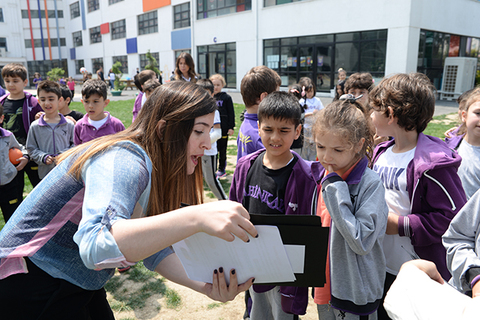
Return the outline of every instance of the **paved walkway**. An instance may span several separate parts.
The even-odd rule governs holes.
[[[458,104],[454,101],[436,100],[436,106],[434,116],[456,112],[458,109]],[[112,101],[134,99],[139,92],[138,90],[127,89],[122,92],[121,96],[112,96],[108,91],[108,98]],[[243,104],[243,100],[239,91],[233,91],[226,90],[228,94],[232,96],[233,102],[236,103]],[[328,96],[323,96],[323,94],[318,94],[317,97],[319,97],[323,104],[325,106],[332,102],[332,98]],[[75,96],[73,100],[80,102],[81,96],[81,86],[77,85],[75,88]],[[36,90],[29,89],[25,90],[33,94],[36,94]]]

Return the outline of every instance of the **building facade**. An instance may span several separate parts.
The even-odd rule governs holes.
[[[71,76],[80,77],[80,68],[84,67],[94,74],[101,65],[106,73],[116,61],[121,61],[124,77],[133,77],[138,67],[141,71],[148,62],[146,55],[149,51],[157,60],[164,79],[168,79],[175,67],[175,59],[181,51],[189,51],[195,59],[197,73],[204,77],[220,72],[227,80],[227,88],[239,90],[242,76],[252,67],[263,64],[277,71],[282,79],[282,86],[288,86],[304,75],[316,79],[317,91],[328,93],[335,86],[338,68],[343,68],[350,74],[356,72],[370,72],[376,80],[393,73],[419,71],[427,74],[439,90],[445,57],[453,56],[479,57],[480,41],[480,28],[475,26],[476,17],[480,16],[480,2],[476,0],[400,0],[395,2],[379,0],[350,1],[344,0],[128,0],[3,0],[0,4],[0,67],[9,62],[19,62],[27,65],[31,79],[35,71],[44,74],[53,67],[62,67]]]

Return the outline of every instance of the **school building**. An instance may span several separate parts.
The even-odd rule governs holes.
[[[480,28],[476,25],[480,12],[480,1],[476,0],[366,0],[360,1],[344,0],[69,0],[2,0],[0,4],[0,67],[10,62],[19,62],[27,65],[31,81],[34,72],[40,72],[45,79],[47,71],[54,67],[61,67],[71,76],[80,78],[80,68],[84,67],[93,74],[102,65],[106,74],[116,60],[121,62],[124,77],[132,77],[138,67],[141,71],[148,62],[146,55],[148,50],[157,60],[164,79],[168,79],[174,69],[176,56],[183,51],[190,52],[195,60],[197,72],[204,78],[218,72],[226,78],[228,88],[239,90],[242,77],[251,67],[263,64],[277,71],[282,78],[282,86],[287,86],[305,75],[316,79],[317,91],[328,93],[334,86],[338,68],[343,68],[350,74],[354,72],[370,72],[377,80],[390,73],[419,71],[427,74],[438,89],[440,88],[445,58],[451,56],[479,58]]]

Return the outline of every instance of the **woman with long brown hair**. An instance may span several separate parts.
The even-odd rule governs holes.
[[[195,64],[193,59],[191,55],[186,52],[182,52],[177,58],[175,71],[170,80],[181,80],[195,83],[199,77],[195,71]]]
[[[0,233],[0,306],[3,318],[22,319],[113,319],[113,314],[108,304],[103,286],[112,277],[116,267],[124,267],[143,260],[146,267],[161,274],[166,278],[221,301],[231,300],[250,286],[254,279],[237,286],[235,270],[230,271],[230,285],[226,286],[223,269],[214,270],[212,284],[189,280],[178,258],[169,246],[199,231],[231,241],[237,236],[247,242],[247,232],[253,236],[257,234],[245,209],[238,203],[227,201],[202,204],[202,175],[198,163],[204,151],[210,147],[209,132],[214,120],[215,102],[207,92],[198,86],[187,82],[176,81],[157,88],[145,105],[135,122],[127,129],[114,135],[105,136],[81,145],[63,154],[59,163],[26,198]],[[180,209],[182,202],[192,205]]]

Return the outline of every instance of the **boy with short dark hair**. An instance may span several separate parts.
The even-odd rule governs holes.
[[[97,79],[85,81],[82,90],[82,100],[86,113],[84,117],[78,121],[75,127],[75,135],[74,137],[75,145],[78,145],[102,136],[113,134],[125,130],[123,123],[118,119],[110,115],[111,114],[103,109],[111,102],[107,97],[107,86],[105,82]]]
[[[3,128],[8,130],[13,133],[19,144],[25,146],[31,123],[35,120],[35,115],[42,110],[36,98],[32,95],[23,89],[28,85],[27,70],[22,64],[15,63],[11,63],[4,66],[1,73],[5,83],[5,88],[10,92],[0,98],[0,103],[4,108],[4,117]],[[19,174],[22,178],[19,177],[20,184],[18,186],[20,195],[23,193],[24,185],[23,177],[26,172],[33,187],[35,187],[40,181],[38,174],[38,167],[35,162],[30,161]],[[3,199],[3,194],[0,192],[0,199]]]
[[[2,211],[5,223],[6,223],[23,200],[23,188],[18,187],[23,181],[23,174],[19,173],[29,161],[28,153],[24,147],[18,143],[14,135],[9,131],[0,127],[0,208]],[[11,148],[16,148],[22,151],[23,156],[16,159],[20,162],[15,165],[11,162],[9,154]],[[3,112],[3,107],[0,103],[0,126],[3,122],[4,117]]]
[[[134,103],[132,123],[134,122],[145,102],[147,97],[146,96],[143,86],[149,79],[157,80],[155,72],[151,70],[147,69],[135,74],[134,78],[134,82],[136,86],[140,91],[136,98]]]
[[[239,134],[237,138],[237,144],[238,148],[237,157],[237,162],[242,157],[262,148],[263,148],[262,142],[258,134],[257,113],[259,103],[270,93],[278,90],[281,80],[277,73],[271,69],[265,66],[258,66],[250,69],[241,81],[241,93],[246,109],[245,118],[239,130]]]
[[[73,110],[70,109],[69,106],[72,100],[72,95],[71,91],[68,87],[64,86],[61,86],[61,89],[63,100],[64,101],[60,101],[59,106],[59,111],[63,116],[68,117],[66,118],[71,117],[71,120],[73,120],[74,124],[84,116],[83,113]]]
[[[384,247],[387,271],[384,292],[386,293],[394,280],[402,264],[410,260],[418,258],[429,260],[435,263],[443,279],[450,279],[450,274],[446,265],[446,251],[442,244],[442,238],[452,219],[465,203],[466,197],[457,171],[462,159],[440,139],[422,134],[433,116],[435,107],[434,89],[426,75],[418,73],[412,74],[398,74],[382,80],[370,93],[370,104],[373,109],[372,120],[378,136],[392,136],[393,140],[381,143],[375,149],[372,160],[373,170],[377,172],[384,183],[386,200],[389,210],[386,235],[384,239]],[[389,319],[382,305],[379,309],[379,319]]]
[[[59,102],[63,100],[59,84],[49,80],[39,82],[37,89],[37,96],[44,113],[39,119],[33,122],[27,137],[27,142],[26,146],[30,156],[39,166],[39,176],[41,180],[56,166],[56,157],[61,153],[75,146],[73,140],[74,125],[72,121],[63,117],[63,115],[58,112]]]
[[[273,92],[264,98],[258,107],[259,134],[265,148],[243,157],[238,161],[230,189],[230,200],[240,202],[250,212],[266,214],[279,214],[294,215],[303,214],[316,215],[317,183],[320,179],[320,163],[304,161],[300,156],[289,149],[292,143],[301,133],[301,119],[302,111],[297,99],[286,92]],[[305,314],[308,301],[308,288],[290,287],[278,287],[255,285],[249,290],[253,301],[250,319],[294,319],[295,315]]]
[[[346,81],[344,87],[344,92],[347,94],[352,94],[357,98],[362,95],[357,101],[361,103],[366,107],[368,107],[368,103],[369,95],[370,91],[374,88],[374,81],[370,73],[353,73]]]

